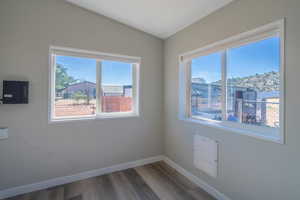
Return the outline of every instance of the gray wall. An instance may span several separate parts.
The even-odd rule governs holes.
[[[163,42],[152,36],[66,3],[62,0],[0,0],[0,80],[7,79],[30,80],[30,103],[26,105],[0,105],[0,126],[9,126],[9,140],[0,140],[0,190],[12,187],[108,166],[164,153],[163,142],[165,140],[165,153],[180,165],[230,197],[237,200],[270,199],[299,199],[300,161],[300,140],[299,105],[298,83],[300,72],[298,62],[300,43],[299,9],[300,0],[239,0],[210,15],[197,23],[190,26],[165,41],[165,72],[162,71]],[[264,141],[233,133],[203,126],[198,124],[179,121],[177,117],[178,109],[178,67],[177,56],[180,54],[276,20],[286,17],[286,90],[286,145],[281,145]],[[135,118],[80,121],[52,124],[47,124],[48,86],[48,45],[55,45],[142,57],[141,80],[141,117]],[[220,174],[216,179],[211,178],[194,168],[192,162],[192,135],[197,131],[202,135],[212,137],[220,142]],[[164,110],[162,102],[163,91],[165,95]],[[165,122],[165,139],[163,136],[163,122]]]
[[[300,110],[299,80],[300,72],[299,60],[300,38],[299,13],[300,0],[240,0],[234,2],[190,26],[166,40],[165,45],[165,70],[164,74],[165,88],[165,151],[168,156],[186,169],[235,200],[280,200],[284,199],[295,200],[300,199],[300,175],[299,171],[300,167],[300,132],[299,114]],[[193,123],[179,121],[177,117],[178,109],[178,54],[199,48],[205,45],[277,20],[286,17],[286,66],[286,144],[282,145],[264,141],[226,131],[216,129]],[[193,167],[192,154],[192,135],[197,131],[202,135],[210,137],[220,142],[220,175],[215,179],[207,176]]]
[[[64,2],[63,0],[0,0],[0,79],[30,80],[30,103],[26,105],[0,105],[0,126],[9,126],[9,140],[0,140],[0,190],[12,187],[36,182],[56,177],[64,176],[85,171],[162,154],[163,150],[162,115],[163,41],[147,34],[133,29],[114,21]],[[68,122],[64,123],[48,124],[47,118],[48,94],[48,55],[49,45],[54,45],[142,57],[141,74],[141,116],[137,118],[111,119]]]

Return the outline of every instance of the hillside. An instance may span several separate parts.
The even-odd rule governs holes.
[[[280,86],[280,77],[279,72],[275,72],[273,71],[271,72],[270,72],[262,74],[258,74],[251,76],[240,78],[236,78],[228,79],[228,84],[229,84],[241,87],[254,88],[259,91],[262,92],[278,91]]]
[[[234,78],[228,79],[228,85],[232,85],[240,87],[253,88],[257,90],[258,91],[262,92],[279,91],[280,83],[280,77],[279,72],[275,72],[274,71],[270,72],[262,74],[258,74],[246,77],[240,78]],[[216,81],[218,82],[214,82],[213,84],[221,84],[221,81]]]

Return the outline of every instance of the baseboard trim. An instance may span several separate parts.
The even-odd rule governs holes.
[[[119,164],[104,168],[92,170],[72,175],[68,176],[60,177],[40,182],[12,188],[7,189],[0,191],[0,199],[8,198],[11,197],[23,194],[61,185],[81,180],[110,173],[123,170],[140,166],[160,161],[165,161],[169,165],[175,169],[181,174],[197,185],[217,199],[220,200],[232,200],[224,194],[220,192],[202,180],[186,170],[176,163],[167,157],[162,155],[151,157],[148,158]]]
[[[197,185],[204,190],[210,194],[218,200],[232,200],[224,194],[219,191],[202,180],[186,170],[182,167],[167,157],[165,155],[164,160],[168,165],[169,165],[175,169],[181,174]]]
[[[98,169],[93,170],[80,173],[68,176],[60,177],[40,182],[12,188],[7,189],[0,191],[0,199],[8,198],[11,197],[27,193],[52,187],[69,183],[85,179],[110,173],[127,169],[145,165],[148,164],[164,160],[165,158],[164,156],[160,155],[158,156],[150,157],[148,158],[120,164],[109,167]]]

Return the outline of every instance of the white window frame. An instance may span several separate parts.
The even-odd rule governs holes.
[[[139,57],[126,56],[122,55],[106,53],[70,48],[55,46],[50,46],[49,51],[49,94],[48,111],[48,115],[49,123],[70,121],[77,120],[85,120],[94,119],[113,118],[134,117],[138,117],[140,112],[139,106],[139,102],[140,70],[141,58]],[[71,56],[83,58],[91,58],[96,60],[96,101],[97,107],[95,115],[77,116],[55,117],[55,82],[56,60],[55,61],[56,56]],[[101,111],[101,97],[102,99],[101,91],[102,93],[101,84],[101,62],[102,60],[123,62],[132,64],[132,111],[128,112],[117,112],[105,113]]]
[[[269,24],[268,24],[247,32],[242,33],[224,40],[216,42],[198,49],[179,55],[179,119],[191,122],[195,122],[204,125],[230,131],[264,140],[271,141],[282,144],[285,144],[285,136],[284,132],[285,128],[284,100],[285,94],[284,88],[285,78],[284,68],[285,58],[284,50],[285,48],[284,43],[285,39],[284,34],[285,21],[282,19]],[[279,112],[280,128],[271,128],[226,121],[218,121],[205,118],[197,117],[191,115],[191,87],[191,61],[195,58],[208,55],[217,52],[223,52],[221,60],[222,82],[226,83],[226,61],[226,50],[259,41],[274,36],[278,36],[280,39],[280,99]],[[222,84],[222,115],[226,114],[226,84]],[[273,137],[274,133],[278,135],[278,137]]]

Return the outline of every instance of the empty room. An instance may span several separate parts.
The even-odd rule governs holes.
[[[300,194],[300,101],[299,88],[300,66],[297,60],[300,56],[300,0],[90,0],[0,0],[0,200],[300,200]]]

